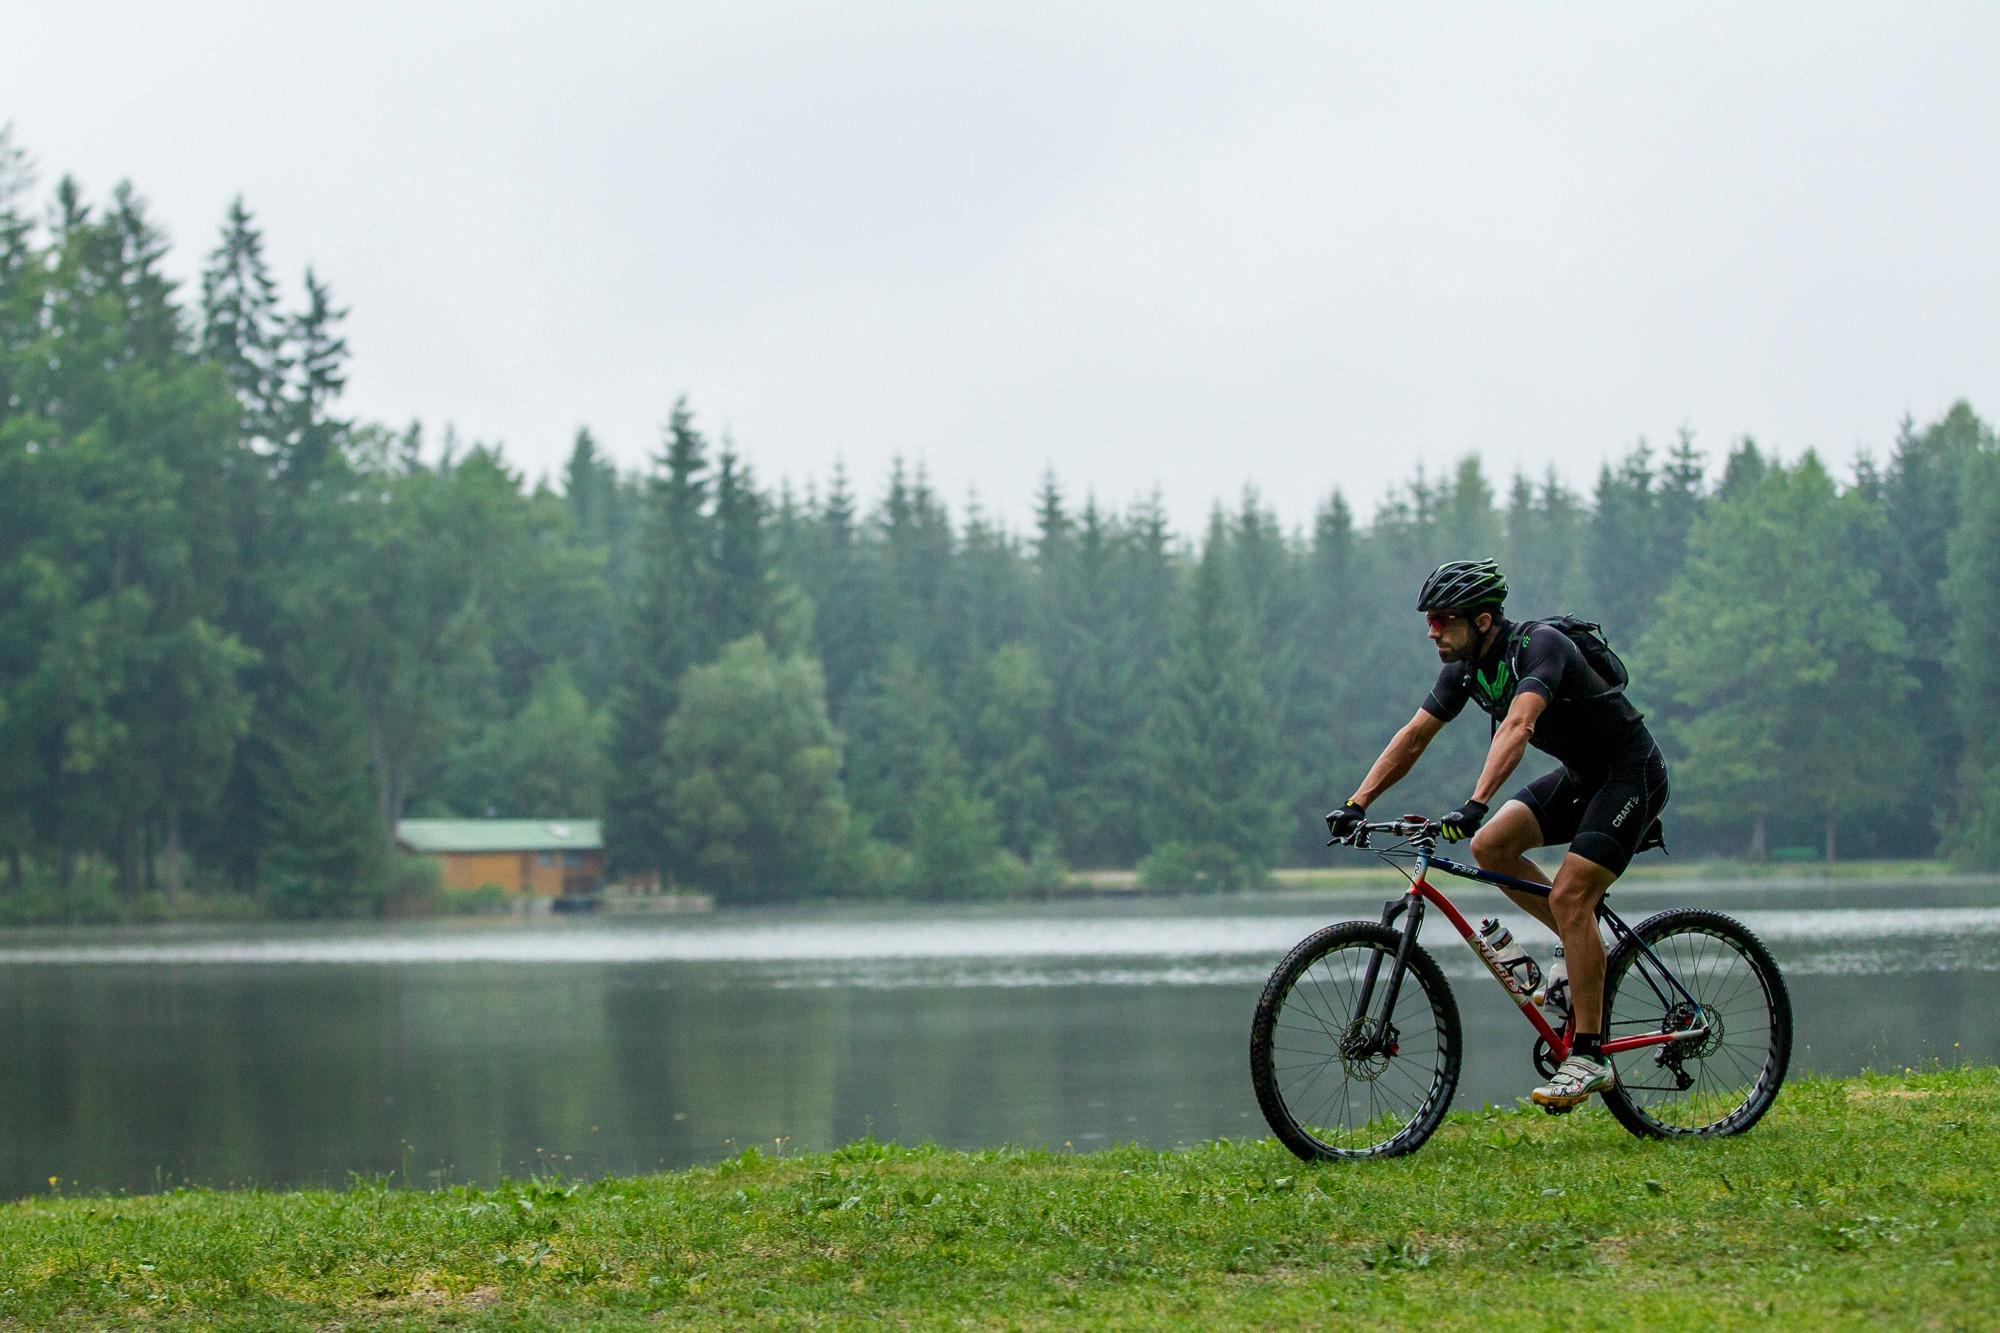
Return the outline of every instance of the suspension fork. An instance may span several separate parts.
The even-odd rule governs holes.
[[[1380,972],[1383,956],[1379,951],[1372,954],[1363,981],[1357,1005],[1358,1015],[1365,1020],[1371,1011],[1375,988],[1380,981],[1384,990],[1380,1019],[1371,1020],[1364,1030],[1371,1045],[1385,1040],[1407,968],[1409,956],[1421,927],[1425,905],[1420,890],[1428,864],[1428,853],[1420,853],[1416,865],[1417,873],[1410,890],[1400,898],[1385,904],[1381,924],[1391,928],[1398,917],[1407,914],[1398,942],[1396,954],[1386,982],[1380,980]]]

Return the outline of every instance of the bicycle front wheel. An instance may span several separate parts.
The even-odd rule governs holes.
[[[1271,975],[1257,1004],[1251,1035],[1252,1082],[1267,1121],[1282,1143],[1304,1160],[1401,1156],[1421,1146],[1442,1121],[1455,1090],[1461,1063],[1460,1022],[1454,999],[1436,961],[1413,943],[1392,1014],[1383,1009],[1401,936],[1377,923],[1355,921],[1327,927],[1298,944]],[[1367,1013],[1360,1010],[1360,999],[1372,965],[1377,976]]]
[[[1755,1124],[1773,1103],[1787,1071],[1792,1040],[1791,1004],[1783,978],[1765,946],[1742,924],[1722,914],[1693,908],[1662,912],[1640,923],[1608,958],[1605,992],[1606,1040],[1646,1034],[1706,1030],[1703,1036],[1613,1054],[1617,1085],[1603,1094],[1606,1106],[1629,1131],[1644,1137],[1714,1137],[1741,1133]],[[1676,989],[1661,965],[1681,984]]]

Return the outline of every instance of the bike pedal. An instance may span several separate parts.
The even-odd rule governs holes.
[[[1557,1116],[1569,1114],[1576,1109],[1575,1105],[1569,1105],[1565,1106],[1538,1104],[1545,1113],[1551,1116]]]

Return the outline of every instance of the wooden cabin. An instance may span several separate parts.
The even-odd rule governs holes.
[[[604,859],[600,820],[435,819],[405,819],[397,825],[397,842],[405,851],[437,859],[443,871],[442,886],[446,891],[474,889],[493,884],[514,893],[541,898],[595,896],[603,887]]]

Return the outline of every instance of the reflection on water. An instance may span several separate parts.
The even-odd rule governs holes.
[[[1026,907],[956,915],[903,911],[738,914],[662,923],[435,923],[417,927],[16,933],[0,949],[0,1012],[11,1040],[0,1070],[0,1191],[25,1194],[57,1175],[81,1188],[148,1189],[161,1182],[341,1182],[350,1172],[391,1173],[414,1184],[551,1170],[582,1175],[708,1161],[751,1143],[818,1148],[863,1134],[965,1145],[1155,1143],[1263,1133],[1245,1072],[1248,1019],[1258,988],[1286,948],[1326,922],[1379,912],[1383,891],[1355,895]],[[1800,1065],[1834,1072],[1940,1056],[1995,1060],[2000,1046],[1987,1020],[2000,993],[2000,895],[1991,885],[1962,883],[1798,889],[1745,886],[1620,891],[1627,918],[1686,902],[1731,911],[1770,943],[1794,988]],[[1469,1052],[1459,1103],[1510,1102],[1531,1084],[1528,1029],[1469,953],[1435,920],[1424,935],[1458,990]],[[1473,889],[1462,905],[1525,923],[1488,891]],[[1530,924],[1521,935],[1546,961],[1547,935]]]

